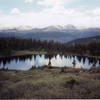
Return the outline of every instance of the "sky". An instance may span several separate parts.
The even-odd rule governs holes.
[[[82,26],[87,27],[100,27],[100,0],[0,0],[0,27],[13,27],[24,26],[41,27],[49,26],[54,25],[62,25],[62,26],[70,24],[74,25],[78,27]]]

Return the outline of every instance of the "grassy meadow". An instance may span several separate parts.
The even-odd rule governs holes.
[[[0,59],[1,58],[7,57],[18,56],[31,55],[43,54],[47,54],[47,52],[40,51],[36,51],[26,50],[15,50],[17,51],[12,51],[11,55],[8,56],[8,55],[5,56],[3,55],[4,56],[0,55]]]
[[[1,69],[0,72],[0,99],[21,99],[58,99],[82,99],[80,98],[86,99],[84,98],[95,99],[100,98],[100,68],[93,68],[86,70],[88,69],[83,69],[65,68],[48,67],[46,66],[39,68],[34,68],[34,67],[29,70],[25,71],[17,70],[5,70]]]

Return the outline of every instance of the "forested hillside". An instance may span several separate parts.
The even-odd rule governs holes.
[[[45,51],[49,53],[60,53],[58,52],[65,53],[74,53],[83,55],[86,54],[97,56],[100,56],[100,42],[95,42],[95,41],[85,44],[76,44],[68,45],[63,43],[51,41],[44,41],[36,40],[28,39],[12,38],[0,38],[0,55],[9,55],[13,52],[11,51],[24,50],[39,51]]]

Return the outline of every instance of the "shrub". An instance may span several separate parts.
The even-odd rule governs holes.
[[[100,67],[91,67],[93,68],[89,69],[89,73],[100,73]]]
[[[69,87],[67,86],[71,87],[69,88],[72,89],[74,85],[78,85],[79,84],[79,80],[76,78],[71,76],[69,77],[68,77],[65,83],[65,86]]]
[[[66,73],[66,67],[62,67],[60,73]]]
[[[35,68],[37,67],[33,66],[29,69],[32,70],[37,69]]]

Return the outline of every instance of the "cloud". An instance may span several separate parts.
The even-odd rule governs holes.
[[[38,1],[38,3],[39,5],[48,6],[46,7],[51,6],[55,6],[62,5],[70,3],[74,1],[77,1],[75,0],[40,0],[42,1]]]
[[[14,8],[13,10],[12,8],[11,14],[21,14],[20,10],[18,8]]]
[[[62,0],[41,0],[43,1],[39,1],[38,4],[41,5],[48,6],[61,5],[64,3],[64,0],[60,1]]]
[[[93,27],[100,26],[100,17],[99,10],[100,8],[92,9],[94,10],[89,10],[81,11],[81,9],[77,10],[78,9],[66,9],[62,6],[58,6],[60,5],[50,8],[46,8],[43,10],[39,12],[30,12],[22,13],[18,8],[14,8],[11,12],[12,13],[8,15],[2,14],[0,16],[0,25],[8,26],[6,25],[13,26],[28,25],[36,27],[43,27],[51,25],[63,25],[72,24],[76,26],[80,26]]]
[[[95,8],[97,9],[93,10],[93,13],[96,15],[100,15],[100,8]]]
[[[33,0],[24,0],[26,4],[27,3],[33,3],[35,1]]]

